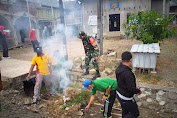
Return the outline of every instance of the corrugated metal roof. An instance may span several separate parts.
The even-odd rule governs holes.
[[[148,53],[160,53],[160,50],[159,43],[153,43],[151,44],[134,44],[131,49],[131,52],[135,52]]]

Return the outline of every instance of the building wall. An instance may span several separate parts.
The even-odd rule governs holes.
[[[89,16],[97,15],[97,1],[95,0],[84,0],[82,3],[82,9],[83,13],[82,11],[83,23],[83,30],[88,34],[92,34],[97,32],[97,26],[92,26],[88,25]]]
[[[171,7],[170,8],[170,12],[172,13],[176,13],[177,15],[177,6],[173,6]]]
[[[112,14],[120,14],[120,32],[124,32],[123,28],[122,27],[122,23],[126,22],[127,20],[127,13],[137,13],[139,11],[143,11],[150,10],[151,8],[151,0],[108,0],[104,0],[103,3],[103,33],[105,34],[109,32],[109,15]],[[97,15],[97,1],[95,0],[85,0],[82,2],[83,20],[83,30],[87,33],[92,35],[96,33],[97,31],[97,26],[92,26],[88,25],[89,16],[96,15]],[[111,9],[109,4],[113,2],[119,2],[119,8]]]
[[[117,32],[123,33],[124,31],[123,27],[122,29],[122,24],[127,21],[127,13],[134,14],[132,13],[137,13],[140,11],[154,10],[161,14],[163,13],[163,0],[103,0],[103,33],[105,34],[109,32],[109,15],[112,14],[120,14],[120,31]],[[96,33],[97,31],[97,26],[91,26],[88,24],[89,16],[97,15],[97,1],[95,0],[83,0],[82,4],[83,18],[83,30],[87,33],[92,35]],[[165,13],[167,16],[169,13],[169,4],[170,0],[166,0]],[[112,9],[111,10],[110,5],[113,2],[119,2],[119,8],[116,8]]]
[[[109,0],[111,1],[104,0],[103,17],[104,21],[103,21],[104,23],[103,28],[104,28],[103,32],[105,33],[109,32],[109,15],[112,14],[120,14],[120,32],[124,32],[124,29],[122,28],[122,24],[127,21],[127,13],[134,14],[132,13],[137,13],[139,11],[143,11],[150,10],[151,6],[151,0]],[[119,2],[119,8],[111,9],[110,8],[110,3],[117,1]]]
[[[152,0],[151,5],[151,9],[156,11],[160,14],[163,14],[163,0]],[[170,0],[165,0],[165,14],[168,15],[169,14],[170,4]]]

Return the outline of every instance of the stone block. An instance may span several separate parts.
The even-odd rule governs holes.
[[[146,101],[149,103],[151,103],[153,100],[150,98],[149,97]]]
[[[105,73],[108,75],[110,75],[114,72],[109,68],[105,68]]]
[[[165,105],[166,102],[164,101],[160,101],[159,104],[160,105],[162,106]]]
[[[165,92],[163,90],[159,90],[157,94],[162,96],[162,94],[163,96]]]
[[[89,73],[93,75],[94,73],[95,75],[96,71],[95,69],[91,69],[90,71],[89,69]]]
[[[162,96],[161,96],[157,94],[156,95],[156,99],[159,103],[162,99]]]
[[[137,102],[137,105],[140,107],[142,103],[141,102]]]
[[[110,57],[114,57],[117,58],[117,52],[112,52],[106,56]]]
[[[175,100],[177,99],[177,93],[173,92],[168,92],[167,94],[166,92],[166,97],[170,99]]]
[[[151,78],[157,78],[157,72],[153,71],[152,70],[150,76],[151,74]]]
[[[165,106],[166,109],[177,110],[177,103],[175,103],[171,101],[172,102],[167,103]]]

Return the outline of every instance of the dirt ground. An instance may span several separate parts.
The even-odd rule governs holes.
[[[177,40],[174,38],[172,38],[168,40],[165,40],[164,44],[161,44],[161,52],[159,56],[158,54],[157,65],[157,78],[147,79],[146,80],[147,76],[142,74],[138,76],[137,81],[139,82],[143,82],[147,83],[156,84],[173,87],[177,87],[177,59],[176,61],[177,53],[177,49],[176,44],[177,46]],[[9,94],[4,96],[0,96],[0,98],[2,106],[2,110],[0,114],[3,118],[17,117],[21,118],[22,117],[28,118],[35,117],[53,117],[49,115],[41,112],[37,113],[34,113],[26,109],[26,105],[25,107],[22,102],[21,104],[20,102],[25,95],[20,93],[21,94]],[[126,51],[130,51],[131,48],[133,44],[138,44],[142,43],[142,42],[135,40],[130,40],[132,39],[127,40],[123,39],[125,40],[104,40],[103,49],[105,53],[108,49],[112,49],[116,51],[117,53],[117,57],[120,58],[122,52]],[[68,40],[68,46],[67,44],[68,50],[68,56],[70,60],[74,60],[77,57],[84,57],[84,51],[81,40],[75,38]],[[31,61],[36,54],[33,52],[32,45],[27,45],[27,48],[18,48],[11,50],[9,50],[9,56],[10,56],[15,59]],[[163,112],[161,111],[156,111],[140,107],[140,111],[141,113],[140,118],[176,118],[177,114]],[[89,112],[85,112],[82,118],[86,118],[90,117],[97,118],[103,116],[100,114],[103,114],[99,111],[100,107],[101,106],[93,105]],[[60,42],[55,42],[55,46],[51,46],[52,50],[53,51],[49,51],[49,48],[45,48],[44,50],[48,55],[52,56],[54,54],[52,54],[54,50],[62,50],[63,46]],[[120,111],[113,110],[113,113],[120,113]],[[79,117],[77,116],[70,116],[70,118]],[[116,118],[119,116],[113,115]],[[2,55],[2,52],[0,52],[0,55]],[[63,51],[60,52],[63,54]]]
[[[59,96],[50,97],[49,99],[45,99],[41,97],[41,99],[37,104],[29,105],[24,105],[24,99],[28,98],[28,99],[32,98],[32,93],[30,96],[26,96],[23,91],[12,90],[8,90],[1,92],[0,99],[2,112],[1,110],[0,113],[1,118],[102,118],[102,113],[99,108],[102,108],[103,103],[99,103],[98,101],[95,101],[88,111],[83,111],[80,113],[84,115],[79,115],[81,110],[85,108],[85,105],[81,105],[79,108],[80,105],[76,105],[69,107],[69,110],[64,110],[66,109],[61,110],[60,107],[61,102],[61,97]],[[139,118],[176,118],[177,114],[177,113],[168,112],[162,111],[157,111],[145,108],[140,107],[139,110],[140,110],[140,114]],[[117,100],[116,100],[113,107],[112,114],[113,118],[121,118],[121,111],[120,106]],[[46,109],[51,109],[49,110],[44,110]],[[59,109],[60,113],[57,109]],[[58,102],[55,101],[58,100]],[[52,114],[56,113],[55,114],[55,115]]]

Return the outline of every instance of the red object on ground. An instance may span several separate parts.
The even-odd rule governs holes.
[[[29,35],[31,41],[33,41],[37,40],[35,30],[30,30]]]

